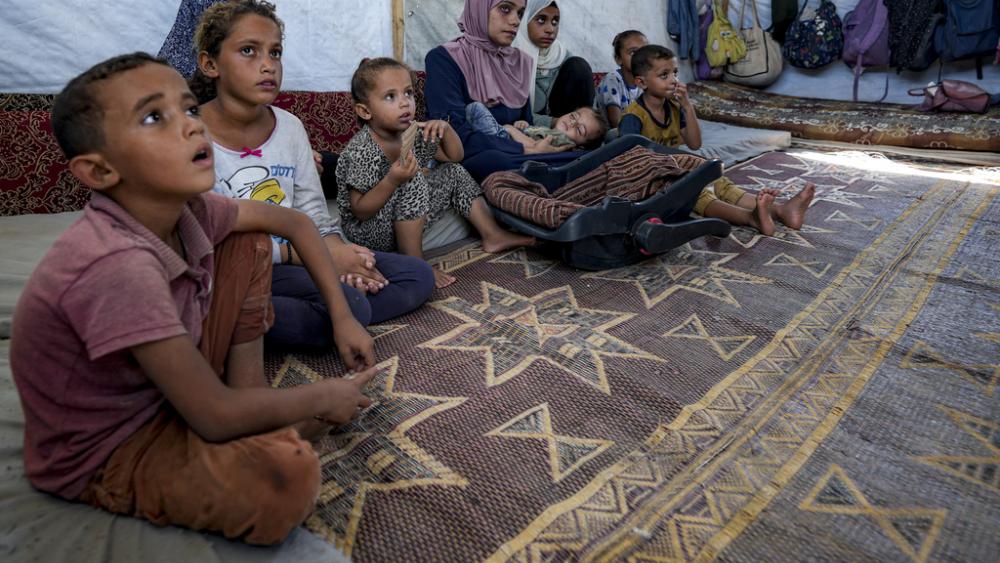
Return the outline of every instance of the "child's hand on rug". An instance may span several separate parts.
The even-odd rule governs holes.
[[[329,424],[345,424],[358,417],[363,409],[371,405],[372,401],[363,392],[368,383],[373,379],[378,372],[376,368],[372,367],[354,375],[325,380],[321,382],[326,386],[329,407],[327,411],[315,418]]]
[[[529,125],[528,121],[522,120],[518,120],[513,123],[513,127],[519,130],[523,130],[527,128]]]
[[[333,319],[333,337],[339,353],[346,366],[351,370],[367,369],[375,364],[374,355],[373,339],[366,329],[361,326],[348,312],[348,316]]]

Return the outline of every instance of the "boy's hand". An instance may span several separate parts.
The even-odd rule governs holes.
[[[688,97],[687,85],[683,83],[678,82],[675,87],[674,94],[674,98],[682,105],[686,105],[690,104]]]
[[[322,382],[326,387],[330,400],[330,407],[320,418],[325,422],[333,424],[345,424],[357,417],[364,408],[372,404],[371,399],[364,395],[363,391],[367,385],[379,372],[373,367],[356,374],[353,378],[344,377],[326,380]]]
[[[400,156],[398,160],[392,164],[388,175],[391,182],[397,188],[412,179],[416,174],[419,168],[416,156],[411,152]]]
[[[346,316],[333,320],[333,332],[334,340],[340,355],[346,366],[352,371],[369,368],[374,365],[374,348],[373,339],[366,329],[361,326],[352,316]]]
[[[513,127],[517,129],[522,131],[527,128],[529,125],[528,121],[523,120],[519,120],[514,122]]]
[[[418,126],[423,130],[423,138],[425,142],[434,139],[440,141],[449,130],[451,127],[448,122],[441,120],[430,120],[426,122],[417,122]]]

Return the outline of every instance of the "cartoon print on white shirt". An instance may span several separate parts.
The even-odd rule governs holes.
[[[269,174],[268,168],[261,166],[249,166],[238,170],[227,180],[222,180],[236,197],[240,198],[273,203],[279,205],[285,200],[286,196],[278,181]]]

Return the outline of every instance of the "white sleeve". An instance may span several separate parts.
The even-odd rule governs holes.
[[[307,132],[299,119],[289,112],[290,132],[295,137],[289,140],[295,148],[295,162],[296,170],[295,174],[292,207],[297,210],[307,214],[317,227],[322,236],[337,234],[344,238],[338,221],[330,216],[326,199],[323,192],[318,172],[315,165]]]

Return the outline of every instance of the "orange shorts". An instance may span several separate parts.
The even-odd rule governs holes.
[[[112,512],[144,518],[159,525],[177,525],[199,530],[220,532],[230,538],[241,538],[254,545],[279,543],[312,512],[320,490],[320,463],[310,444],[290,428],[222,443],[209,443],[200,438],[167,403],[158,415],[120,445],[92,478],[79,500]],[[213,299],[205,322],[200,350],[223,379],[226,356],[231,345],[252,341],[262,336],[274,321],[270,304],[271,238],[261,234],[233,234],[216,247]]]

